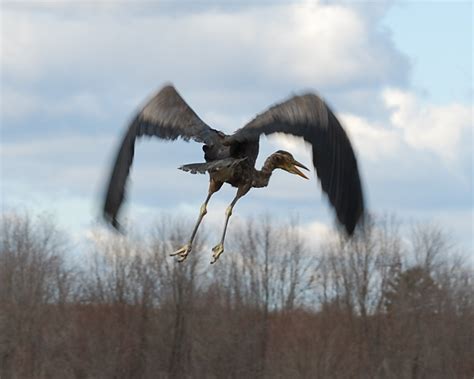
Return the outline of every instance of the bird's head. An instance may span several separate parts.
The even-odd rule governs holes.
[[[280,150],[274,153],[273,153],[271,157],[273,164],[275,168],[279,168],[291,173],[298,175],[308,180],[308,178],[305,174],[298,169],[298,167],[308,171],[310,170],[307,167],[295,160],[293,156],[288,152]]]

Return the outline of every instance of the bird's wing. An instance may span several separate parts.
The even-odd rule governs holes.
[[[138,113],[129,126],[120,146],[111,174],[105,198],[103,211],[105,219],[118,229],[117,215],[124,198],[126,184],[133,158],[136,138],[143,136],[155,136],[162,139],[174,140],[180,137],[186,141],[190,139],[211,145],[217,143],[219,132],[211,128],[199,118],[196,114],[182,98],[172,85],[167,85],[148,101]]]
[[[228,138],[227,143],[259,140],[260,134],[285,133],[300,137],[312,145],[313,162],[322,186],[335,210],[339,220],[344,226],[350,236],[353,232],[355,227],[364,210],[363,192],[356,159],[350,142],[347,135],[336,117],[324,101],[314,94],[308,94],[300,96],[295,96],[284,102],[273,106],[255,118]]]
[[[172,85],[167,85],[148,101],[136,117],[130,126],[130,128],[135,130],[136,136],[155,136],[163,139],[174,140],[179,137],[187,141],[192,139],[198,142],[207,143],[211,143],[215,142],[217,131],[211,128],[203,122],[184,100]]]

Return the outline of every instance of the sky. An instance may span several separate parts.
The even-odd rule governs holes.
[[[391,1],[371,2],[349,1],[281,1],[185,2],[34,0],[28,1],[1,1],[1,212],[47,212],[79,242],[100,225],[101,201],[113,157],[127,125],[144,100],[170,81],[206,123],[229,134],[271,105],[298,93],[313,91],[325,99],[342,122],[352,142],[358,158],[368,209],[378,215],[395,214],[403,224],[434,223],[444,228],[461,249],[474,255],[473,206],[473,117],[472,36],[473,4],[469,1]],[[156,139],[138,142],[127,201],[122,213],[129,226],[146,229],[164,214],[175,214],[194,219],[207,192],[208,177],[176,170],[182,164],[203,161],[201,147],[193,142],[164,142]],[[317,241],[334,227],[334,215],[321,191],[313,170],[311,182],[281,171],[274,174],[268,188],[253,190],[237,204],[230,224],[266,213],[279,220],[300,219],[302,233]],[[311,160],[309,148],[299,140],[279,136],[262,139],[258,166],[275,150],[286,149],[309,168]],[[226,185],[211,201],[205,221],[208,229],[221,230],[225,209],[236,190]]]

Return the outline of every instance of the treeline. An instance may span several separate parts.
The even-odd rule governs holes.
[[[167,255],[186,240],[191,227],[177,221],[164,220],[147,236],[128,238],[97,232],[92,243],[84,244],[79,258],[70,256],[71,242],[45,219],[10,214],[3,216],[0,228],[0,378],[355,378],[472,378],[474,374],[474,287],[472,267],[454,254],[449,240],[440,228],[432,226],[414,227],[409,238],[400,236],[396,221],[372,217],[350,240],[336,233],[316,247],[303,239],[297,224],[279,225],[266,217],[232,226],[225,252],[216,265],[210,266],[210,247],[205,239],[199,240],[186,262],[179,264]]]

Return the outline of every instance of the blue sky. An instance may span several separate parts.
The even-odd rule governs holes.
[[[59,223],[80,241],[97,225],[101,197],[111,161],[126,125],[142,101],[166,82],[172,82],[200,116],[212,126],[230,133],[272,104],[300,91],[315,90],[324,97],[342,120],[358,154],[369,209],[377,213],[394,213],[406,224],[433,221],[444,227],[465,250],[473,254],[472,57],[472,2],[446,2],[233,2],[232,7],[209,1],[196,3],[168,2],[88,2],[66,1],[2,2],[1,119],[1,210],[52,211]],[[138,144],[128,199],[123,215],[132,223],[145,229],[164,213],[176,213],[195,219],[207,189],[207,177],[190,175],[175,169],[182,164],[203,160],[198,144],[166,143],[155,140]],[[267,212],[279,220],[298,215],[306,235],[319,238],[333,226],[333,215],[315,179],[309,182],[279,171],[265,190],[254,190],[236,206],[233,221]],[[304,143],[280,137],[263,141],[258,165],[273,151],[282,148],[292,151],[297,159],[310,166],[310,154]],[[209,229],[221,229],[224,211],[235,191],[229,186],[214,197],[205,220]]]

